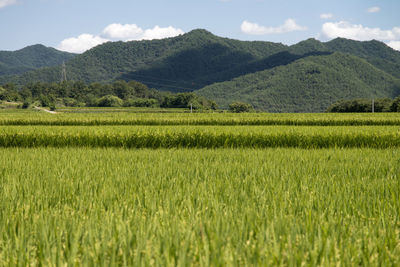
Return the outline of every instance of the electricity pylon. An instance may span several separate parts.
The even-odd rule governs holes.
[[[65,62],[63,62],[62,67],[61,78],[61,82],[67,81],[66,68]]]

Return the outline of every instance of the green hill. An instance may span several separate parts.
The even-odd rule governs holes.
[[[288,47],[280,43],[240,41],[216,36],[205,30],[195,30],[181,36],[159,40],[123,42],[108,42],[75,57],[66,63],[67,76],[69,80],[82,81],[87,83],[98,82],[112,82],[116,80],[135,80],[155,89],[174,92],[197,91],[216,100],[225,107],[228,101],[245,99],[258,108],[270,111],[322,111],[333,102],[342,98],[375,96],[390,97],[398,94],[400,74],[400,53],[377,41],[361,42],[339,38],[324,43],[314,39],[309,39]],[[36,81],[49,82],[60,81],[61,65],[40,69],[13,76],[0,76],[0,84],[11,82],[21,85]],[[320,73],[309,73],[315,66]]]
[[[45,67],[60,65],[63,61],[67,61],[73,58],[76,55],[74,54],[59,51],[53,48],[46,47],[42,45],[32,45],[16,51],[0,51],[0,76],[20,74],[40,68]]]
[[[224,72],[231,68],[235,69],[242,65],[257,61],[287,49],[286,45],[267,42],[247,42],[218,37],[205,30],[195,30],[177,37],[160,40],[123,42],[110,42],[96,47],[78,56],[66,63],[68,79],[89,82],[106,82],[120,79],[141,81],[149,86],[162,90],[175,91],[190,91],[198,89],[215,82],[226,80],[219,78],[215,78],[215,73]],[[5,79],[0,79],[0,84],[9,81],[19,84],[24,84],[34,81],[54,82],[60,79],[61,66],[50,68],[46,68]],[[226,77],[234,77],[237,75],[229,75]]]
[[[362,42],[343,38],[336,38],[334,40],[324,43],[314,39],[310,39],[301,42],[290,47],[289,51],[295,54],[303,54],[316,51],[336,52],[340,52],[349,54],[363,58],[376,67],[400,79],[400,52],[394,50],[383,43],[375,40]]]
[[[287,65],[239,77],[231,81],[210,85],[196,92],[201,95],[214,100],[222,107],[227,107],[232,101],[243,101],[253,104],[255,108],[271,112],[323,112],[330,105],[340,99],[383,97],[394,97],[400,94],[400,80],[375,67],[363,59],[346,54],[337,52],[330,55],[312,56],[301,59]]]

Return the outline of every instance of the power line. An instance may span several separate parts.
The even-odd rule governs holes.
[[[146,81],[142,80],[140,81],[147,84],[159,85],[157,86],[168,87],[172,88],[183,89],[189,91],[193,91],[197,89],[192,88],[188,88],[169,85],[162,84],[151,82]]]
[[[185,83],[190,84],[190,82],[186,81],[179,81],[179,82],[175,80],[171,80],[159,78],[156,78],[151,76],[139,74],[133,73],[129,74],[131,76],[137,76],[147,78],[154,79],[152,80],[166,81],[176,83]]]

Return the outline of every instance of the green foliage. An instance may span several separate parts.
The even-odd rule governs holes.
[[[54,97],[41,94],[39,98],[40,104],[43,107],[49,107],[54,106]]]
[[[210,101],[203,97],[196,95],[198,94],[192,93],[180,93],[176,94],[172,94],[165,96],[160,106],[166,108],[188,108],[192,107],[194,109],[216,109],[216,105],[215,102]]]
[[[0,85],[0,100],[5,100],[7,96],[6,95],[6,90],[2,87]]]
[[[400,112],[400,96],[399,96],[395,98],[390,108],[390,111],[395,112]]]
[[[396,97],[400,92],[400,80],[376,68],[364,60],[350,55],[339,53],[322,56],[312,56],[300,59],[290,64],[246,75],[227,82],[213,84],[195,92],[215,101],[224,108],[234,101],[243,101],[251,104],[257,109],[272,112],[323,112],[333,103],[341,99]]]
[[[247,42],[218,37],[204,30],[195,30],[181,36],[161,40],[105,43],[90,50],[66,63],[67,67],[68,78],[72,80],[80,80],[90,83],[122,79],[127,80],[136,80],[154,88],[170,91],[181,92],[194,90],[217,81],[223,81],[248,72],[247,69],[254,70],[247,65],[287,49],[285,45],[266,42]],[[14,81],[21,85],[33,81],[55,82],[59,80],[61,67],[53,67],[31,72],[18,77],[6,77],[0,82]]]
[[[12,52],[4,51],[0,51],[0,76],[19,74],[30,71],[40,68],[45,67],[55,66],[60,64],[64,61],[67,61],[75,57],[75,54],[64,52],[59,51],[53,48],[46,47],[42,45],[32,45],[34,46],[29,46],[17,51]]]
[[[98,100],[98,104],[97,105],[101,107],[121,107],[123,104],[123,102],[119,97],[111,95],[107,95],[102,97]]]
[[[255,266],[388,266],[400,264],[398,225],[400,204],[399,163],[399,150],[343,149],[304,150],[300,149],[232,149],[210,150],[206,149],[140,150],[75,148],[57,149],[52,148],[18,149],[0,149],[1,183],[0,203],[2,203],[0,222],[4,230],[0,232],[0,259],[5,265],[18,266],[44,265],[121,266]]]
[[[131,98],[126,100],[125,100],[123,104],[124,107],[155,107],[159,106],[159,102],[155,99],[141,98]]]
[[[384,98],[382,99],[375,99],[373,103],[371,99],[368,99],[342,100],[337,102],[328,107],[327,112],[334,112],[338,113],[349,112],[354,112],[358,113],[367,112],[372,112],[372,104],[374,104],[374,112],[390,112],[392,104],[393,104],[393,100],[388,98]]]
[[[96,108],[90,113],[65,113],[51,114],[26,110],[0,110],[0,226],[0,265],[21,266],[81,266],[187,266],[282,266],[360,266],[396,266],[400,264],[399,236],[400,154],[400,117],[396,113],[358,114],[272,114],[250,113],[177,114],[113,112],[101,113],[102,108]],[[58,126],[33,126],[47,123]],[[364,125],[349,127],[336,125]],[[390,124],[396,126],[369,126]],[[293,126],[302,124],[314,126]]]
[[[23,103],[21,107],[22,109],[26,109],[30,107],[31,105],[32,104],[30,99],[26,99]]]
[[[85,106],[85,103],[84,102],[80,102],[77,100],[73,98],[70,98],[66,97],[61,99],[61,103],[59,104],[69,107],[81,107]]]
[[[174,109],[140,109],[120,108],[113,110],[93,108],[66,109],[64,113],[60,113],[55,116],[39,112],[27,113],[16,110],[12,111],[0,112],[0,126],[15,125],[21,126],[25,125],[34,126],[98,126],[105,125],[123,126],[146,125],[150,126],[154,125],[177,126],[181,125],[202,126],[275,126],[279,125],[294,126],[400,126],[400,117],[395,113],[344,113],[340,114],[326,113],[301,114],[285,113],[278,114],[270,113],[198,113],[190,114],[187,109],[178,111]]]
[[[246,148],[292,147],[309,149],[320,148],[384,148],[400,148],[400,134],[397,126],[356,126],[352,127],[342,126],[259,126],[248,127],[230,126],[189,127],[183,125],[179,126],[97,126],[90,127],[80,126],[36,126],[21,128],[21,126],[12,126],[2,127],[0,134],[0,147],[67,147],[71,146],[78,147],[110,147],[133,148]]]
[[[231,112],[238,113],[249,112],[253,110],[253,108],[251,104],[241,102],[237,101],[230,104],[229,105],[229,109]]]
[[[169,103],[164,106],[169,108],[180,107],[187,107],[192,103],[195,109],[216,109],[217,107],[215,102],[210,101],[203,97],[198,96],[193,93],[185,93],[175,95],[171,93],[160,92],[154,89],[150,89],[144,84],[134,81],[127,82],[120,80],[110,84],[93,83],[88,85],[80,81],[76,82],[71,81],[59,83],[45,83],[41,82],[31,83],[19,89],[12,84],[6,84],[4,88],[0,87],[0,100],[5,100],[12,101],[9,99],[24,100],[28,99],[40,101],[42,106],[48,106],[52,103],[62,106],[72,107],[93,106],[111,107],[113,106],[140,107],[155,107],[160,106],[160,103]],[[117,101],[110,102],[113,98],[109,97],[114,96],[124,101],[123,102]]]
[[[340,99],[371,98],[392,98],[400,94],[400,53],[377,41],[361,42],[339,38],[325,43],[310,39],[291,46],[267,42],[247,42],[218,37],[204,30],[196,30],[180,36],[161,40],[124,42],[110,42],[96,47],[67,62],[68,79],[86,82],[108,82],[107,86],[94,84],[91,93],[97,97],[113,94],[124,100],[132,98],[148,98],[157,99],[161,105],[164,99],[159,94],[147,95],[152,90],[146,90],[143,84],[159,90],[178,92],[188,92],[200,90],[200,94],[215,101],[219,105],[224,108],[234,101],[243,101],[251,104],[257,109],[273,112],[321,112]],[[40,69],[18,76],[0,77],[0,84],[11,81],[19,85],[24,85],[36,80],[51,83],[60,80],[61,66]],[[81,102],[87,93],[81,91],[71,92],[71,88],[65,88],[62,97],[79,98]],[[137,86],[132,84],[132,79],[142,83]]]

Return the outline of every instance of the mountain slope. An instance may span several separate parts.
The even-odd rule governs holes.
[[[253,104],[256,108],[271,112],[323,112],[331,104],[340,99],[379,97],[394,97],[400,94],[400,80],[378,69],[363,59],[343,53],[334,53],[330,55],[318,56],[312,56],[298,60],[290,64],[255,73],[242,76],[227,82],[213,84],[197,91],[197,93],[214,100],[222,107],[227,107],[232,101],[244,101]]]
[[[218,37],[205,30],[195,30],[181,36],[159,40],[123,42],[110,42],[96,47],[78,56],[66,64],[68,79],[90,82],[111,81],[116,79],[137,80],[157,89],[175,91],[195,90],[215,82],[214,78],[207,78],[208,74],[213,76],[215,72],[223,72],[230,68],[234,68],[272,55],[285,50],[286,46],[282,44],[266,42],[247,42]],[[33,81],[43,81],[50,82],[59,80],[61,68],[59,67],[47,68],[27,73],[17,77],[7,78],[18,84],[23,84]],[[0,79],[0,83],[6,81]]]
[[[216,82],[226,81],[242,75],[289,63],[288,56],[293,60],[312,54],[321,53],[343,52],[363,58],[376,67],[400,79],[400,53],[377,41],[361,42],[340,38],[324,43],[314,39],[308,39],[292,46],[287,46],[279,43],[242,41],[218,37],[205,30],[194,30],[186,34],[177,37],[160,40],[123,42],[110,42],[96,47],[76,57],[67,63],[67,73],[68,79],[89,82],[113,81],[117,79],[132,80],[137,80],[159,90],[180,91],[193,91]],[[0,83],[11,81],[21,85],[34,81],[42,81],[51,82],[60,80],[61,67],[57,66],[33,71],[19,76],[0,78]],[[279,56],[283,55],[281,62]]]
[[[174,92],[197,91],[216,100],[225,107],[230,100],[247,100],[258,108],[270,111],[322,111],[333,102],[342,98],[377,96],[397,96],[400,76],[400,53],[377,41],[361,42],[339,38],[324,43],[314,39],[309,39],[290,46],[277,43],[240,41],[216,36],[205,30],[195,30],[181,36],[160,40],[105,43],[77,56],[66,63],[67,79],[88,82],[110,82],[118,79],[139,81],[152,88]],[[13,82],[20,85],[35,81],[51,82],[60,81],[61,65],[27,72],[21,75],[7,76],[0,77],[0,83]],[[314,67],[319,71],[313,72]]]
[[[302,54],[317,51],[342,52],[363,58],[376,67],[400,79],[400,52],[396,51],[385,44],[376,40],[368,41],[358,41],[342,38],[337,38],[325,43],[319,41],[312,38],[294,45],[289,48],[289,52],[296,54]]]
[[[53,48],[46,47],[42,45],[32,45],[16,51],[0,51],[0,76],[7,75],[21,74],[25,72],[34,70],[43,67],[55,66],[60,64],[64,61],[67,61],[73,58],[75,54],[59,51]]]

